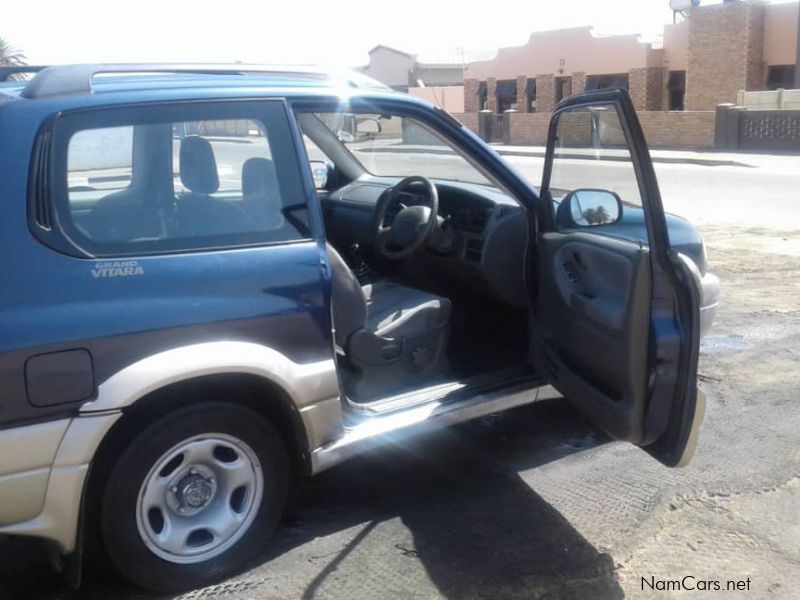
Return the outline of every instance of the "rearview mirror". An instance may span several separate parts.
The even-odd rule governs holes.
[[[382,126],[378,118],[370,117],[358,117],[356,114],[346,113],[341,115],[340,123],[336,133],[339,140],[345,143],[350,143],[367,139],[371,139],[382,132]]]
[[[379,134],[383,130],[379,120],[375,118],[365,118],[361,120],[357,120],[357,133],[361,136],[370,136]]]
[[[558,209],[557,218],[559,225],[566,227],[591,227],[612,224],[618,222],[622,215],[622,202],[617,194],[611,191],[599,189],[579,189],[571,192],[564,198]]]

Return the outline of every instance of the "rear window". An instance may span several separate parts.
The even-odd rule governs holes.
[[[281,106],[266,107],[257,118],[213,118],[214,109],[208,118],[165,119],[177,110],[112,111],[74,118],[57,144],[61,174],[57,176],[56,207],[64,236],[92,256],[117,256],[230,247],[301,240],[309,237],[303,188],[288,124]],[[187,118],[203,111],[196,106],[185,107]],[[120,124],[129,113],[131,123]]]

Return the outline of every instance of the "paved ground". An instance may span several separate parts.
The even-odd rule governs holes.
[[[793,166],[716,167],[659,163],[658,168],[668,208],[698,221],[707,242],[711,268],[723,279],[723,305],[710,336],[703,344],[700,373],[708,398],[708,411],[695,461],[683,470],[667,470],[635,448],[609,442],[564,402],[542,403],[366,455],[301,485],[274,541],[258,562],[237,578],[213,588],[189,594],[188,598],[541,598],[696,597],[696,592],[652,592],[641,582],[693,577],[697,580],[750,580],[750,598],[795,598],[800,588],[800,413],[797,409],[800,356],[800,173],[800,159]],[[45,551],[33,542],[0,540],[0,597],[116,598],[137,594],[110,575],[90,573],[81,595],[68,594],[46,567]],[[529,177],[536,178],[540,163],[536,158],[510,157]]]

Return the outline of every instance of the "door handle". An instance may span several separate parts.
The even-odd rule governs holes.
[[[580,282],[580,277],[570,262],[563,262],[562,265],[562,269],[566,278],[571,284],[575,285]]]

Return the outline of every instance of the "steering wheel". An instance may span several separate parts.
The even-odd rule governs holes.
[[[403,179],[384,193],[377,203],[375,221],[375,236],[377,249],[382,256],[391,259],[399,259],[412,253],[422,246],[436,227],[438,219],[438,191],[434,184],[423,176],[412,176]],[[415,186],[422,186],[425,191],[421,194],[413,194],[424,199],[425,205],[406,206],[403,202],[402,195],[414,193],[409,190]],[[389,226],[383,226],[389,209],[398,204],[400,208]]]

